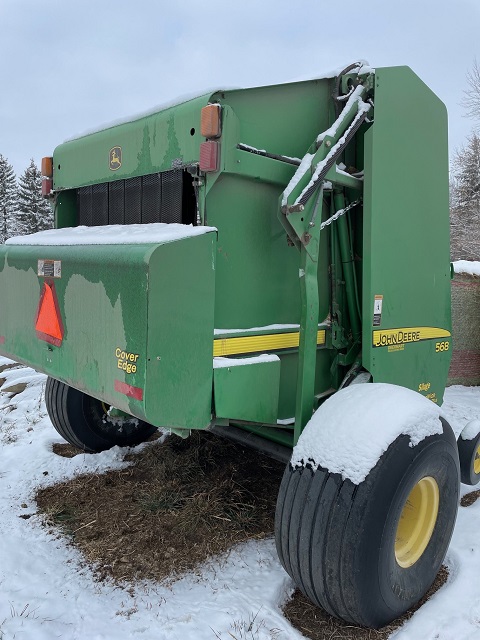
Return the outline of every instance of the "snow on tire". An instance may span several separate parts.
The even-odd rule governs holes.
[[[275,532],[278,555],[283,566],[306,596],[331,614],[353,624],[378,628],[398,617],[419,601],[433,582],[446,553],[455,523],[459,491],[459,463],[455,437],[448,423],[437,415],[441,427],[412,446],[412,435],[399,433],[380,455],[376,463],[359,482],[317,464],[314,459],[304,460],[304,464],[288,465],[281,484],[277,504]],[[351,397],[359,397],[360,390],[347,394],[347,390],[337,393],[335,413],[339,402],[348,405]],[[376,423],[381,416],[388,420],[380,397],[380,414],[367,399],[369,419],[378,412]],[[362,438],[362,428],[350,433],[353,451],[356,440]],[[324,417],[332,414],[325,404]],[[344,431],[339,423],[337,431]]]
[[[480,420],[472,420],[463,429],[457,441],[460,461],[461,479],[462,483],[471,486],[477,485],[480,481]]]

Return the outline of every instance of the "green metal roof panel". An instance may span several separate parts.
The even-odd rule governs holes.
[[[200,111],[208,102],[211,94],[205,94],[199,97],[161,111],[106,128],[66,142],[58,146],[54,152],[54,190],[75,188],[90,184],[106,182],[164,171],[176,166],[184,166],[198,161],[200,144],[202,140],[200,133]],[[112,150],[121,161],[112,164]]]

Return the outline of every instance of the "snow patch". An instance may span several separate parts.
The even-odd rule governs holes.
[[[477,437],[480,432],[480,420],[474,419],[469,422],[464,428],[461,433],[462,440],[472,440]]]
[[[414,391],[394,385],[382,383],[349,386],[336,393],[317,410],[306,426],[293,452],[291,462],[292,466],[304,466],[307,462],[315,469],[320,466],[351,480],[355,485],[363,482],[380,457],[396,439],[403,434],[410,436],[410,446],[414,446],[430,435],[443,433],[442,423],[439,418],[441,411],[434,403]]]
[[[350,125],[339,139],[337,143],[332,147],[324,159],[317,164],[314,172],[309,182],[304,188],[294,203],[298,204],[307,191],[315,184],[323,170],[327,165],[331,158],[335,156],[337,152],[345,143],[350,133],[354,128],[361,117],[371,109],[371,105],[366,103],[354,92],[352,95],[358,103],[358,112]],[[341,116],[328,131],[334,130],[336,131],[341,120]],[[326,131],[325,133],[318,136],[317,141],[323,140],[322,136],[327,135]],[[349,109],[348,102],[344,109]],[[359,87],[363,90],[363,86],[359,85]]]
[[[213,368],[215,369],[232,367],[236,366],[240,366],[263,363],[270,362],[275,362],[280,361],[279,357],[273,354],[260,354],[262,355],[246,358],[213,357]]]
[[[475,276],[480,276],[480,262],[476,261],[459,260],[452,263],[453,264],[454,272],[458,274],[465,274]]]
[[[349,95],[348,99],[342,111],[345,113],[353,106],[355,102],[361,103],[365,104],[361,98],[364,89],[363,85],[359,84]],[[340,117],[326,130],[317,136],[317,146],[321,146],[320,145],[326,137],[335,137],[339,126],[342,122],[342,114],[340,114]]]
[[[322,71],[317,74],[306,74],[297,76],[293,79],[286,82],[291,83],[295,82],[327,79],[338,77],[350,63],[348,63],[333,69]],[[357,62],[355,67],[348,73],[352,74],[354,73],[363,74],[374,70],[369,65],[368,61],[362,59]]]
[[[311,166],[311,162],[315,154],[306,153],[297,169],[291,179],[283,193],[282,200],[282,207],[287,205],[288,198],[297,185],[310,168]]]
[[[187,93],[155,106],[147,110],[105,123],[94,128],[89,129],[66,139],[64,143],[70,142],[108,129],[142,119],[143,118],[155,115],[168,109],[204,96],[207,97],[220,92],[236,89],[239,87],[231,87],[230,89],[226,88],[220,89],[216,88],[206,89],[200,93],[196,92]]]
[[[281,331],[286,332],[290,330],[300,330],[300,324],[272,324],[264,326],[239,329],[231,328],[233,329],[214,329],[214,335],[218,336],[235,333],[257,333],[265,331]],[[329,327],[331,323],[328,316],[323,322],[318,324],[319,328]]]
[[[275,330],[280,330],[280,331],[292,329],[299,329],[300,325],[298,324],[272,324],[265,326],[259,327],[255,327],[243,329],[214,329],[214,335],[221,335],[233,333],[255,333],[264,331]]]
[[[112,245],[135,244],[163,244],[186,238],[200,235],[210,232],[218,231],[215,227],[186,225],[171,223],[153,223],[149,224],[110,225],[90,227],[84,226],[47,230],[24,236],[16,236],[7,240],[5,244],[14,245],[64,246],[79,245]]]

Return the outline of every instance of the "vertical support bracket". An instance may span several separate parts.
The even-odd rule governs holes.
[[[279,204],[279,218],[291,242],[299,249],[301,254],[300,281],[301,303],[300,335],[294,433],[294,443],[296,443],[303,429],[312,416],[314,405],[319,303],[318,294],[318,261],[324,188],[334,189],[345,186],[362,191],[361,182],[342,172],[338,172],[336,163],[365,121],[372,106],[366,99],[373,90],[374,73],[357,77],[357,83],[348,95],[344,108],[330,128],[316,138],[281,196]],[[351,283],[349,304],[353,333],[358,337],[360,330],[360,322],[355,305],[355,275],[351,262],[348,266]],[[343,246],[342,255],[347,253],[345,245],[349,238],[345,220],[341,221],[340,241]],[[314,193],[318,194],[313,206]],[[328,173],[328,188],[326,185]]]
[[[308,236],[304,234],[300,248],[301,255],[299,276],[300,282],[301,306],[299,356],[297,378],[296,403],[294,433],[294,443],[296,444],[303,428],[311,418],[313,412],[316,366],[319,304],[318,289],[318,262],[321,222],[321,209],[323,205],[323,185],[319,190],[315,205],[313,209]],[[320,214],[315,213],[320,206]]]
[[[357,305],[357,290],[354,269],[354,258],[351,247],[346,215],[338,217],[337,223],[340,251],[346,291],[347,303],[352,333],[355,341],[358,341],[361,337],[361,323]],[[334,194],[334,203],[337,210],[345,209],[345,197],[342,189],[335,189]]]

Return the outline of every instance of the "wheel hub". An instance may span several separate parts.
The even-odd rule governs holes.
[[[417,562],[424,552],[431,538],[437,519],[439,507],[439,488],[435,478],[428,476],[423,478],[414,486],[409,495],[402,510],[397,528],[395,540],[395,555],[397,563],[404,568],[408,568]]]
[[[474,464],[474,471],[476,475],[479,475],[480,473],[480,446],[479,446],[476,451],[475,455]]]

